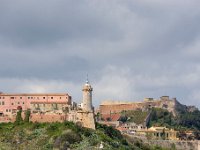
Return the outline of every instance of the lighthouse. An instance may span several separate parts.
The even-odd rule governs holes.
[[[91,112],[93,112],[92,99],[92,93],[93,89],[88,80],[87,78],[85,85],[84,83],[84,85],[82,89],[83,95],[83,106],[82,106],[84,111]]]

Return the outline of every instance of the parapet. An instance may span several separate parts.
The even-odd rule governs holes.
[[[169,96],[163,96],[159,98],[162,100],[169,100]]]
[[[147,101],[153,101],[155,99],[151,98],[144,98],[145,103]]]

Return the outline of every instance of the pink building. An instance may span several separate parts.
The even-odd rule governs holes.
[[[29,93],[23,94],[14,94],[0,93],[0,116],[12,116],[16,113],[17,109],[22,109],[23,111],[28,109],[32,109],[32,106],[38,105],[44,105],[45,107],[45,104],[51,105],[53,106],[58,104],[67,105],[71,105],[71,96],[70,96],[66,93],[58,93],[36,94],[27,94]]]

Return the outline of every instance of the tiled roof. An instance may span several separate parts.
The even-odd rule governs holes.
[[[109,121],[118,121],[121,115],[119,114],[103,114],[102,117],[104,120],[108,120],[106,119],[108,118],[112,119]]]

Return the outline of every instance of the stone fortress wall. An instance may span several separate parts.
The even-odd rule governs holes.
[[[191,110],[195,110],[196,108],[192,106],[187,107],[187,106],[181,104],[175,99],[177,98],[171,98],[170,100],[169,96],[163,96],[159,98],[161,99],[146,98],[141,102],[133,102],[115,101],[104,101],[100,104],[99,108],[99,112],[102,114],[119,113],[124,110],[136,110],[138,109],[143,110],[147,110],[154,107],[156,108],[160,108],[167,109],[168,111],[173,113],[173,115],[176,115],[176,108],[180,107],[181,109],[185,110],[189,109]]]

